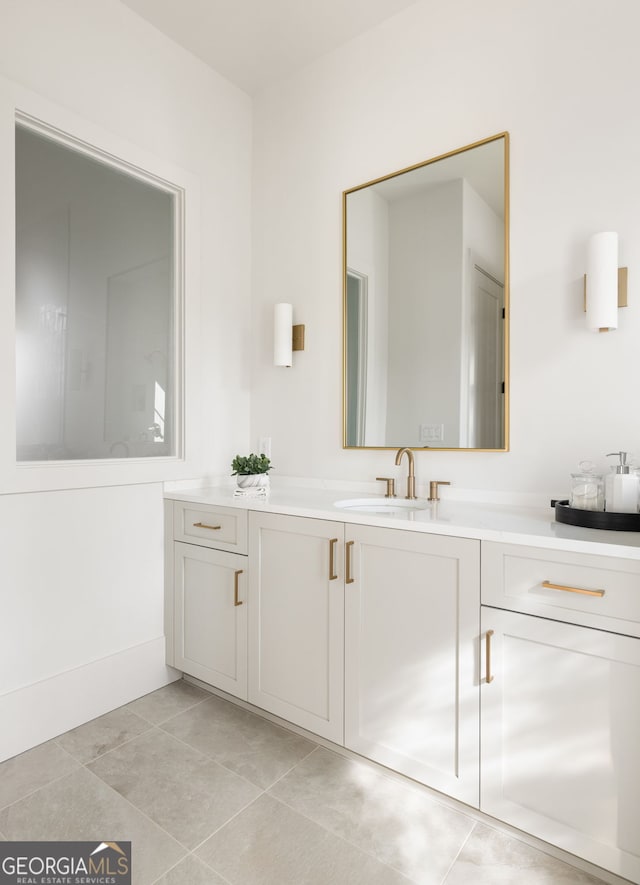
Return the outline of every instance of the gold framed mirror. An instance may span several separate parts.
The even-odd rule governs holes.
[[[509,134],[504,132],[344,191],[343,196],[343,448],[399,448],[483,451],[508,451],[509,427]]]

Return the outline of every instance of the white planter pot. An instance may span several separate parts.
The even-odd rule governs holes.
[[[236,477],[237,487],[243,489],[247,489],[251,488],[268,490],[270,485],[269,477],[268,474],[238,474]]]

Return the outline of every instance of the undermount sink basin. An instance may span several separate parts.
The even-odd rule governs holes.
[[[429,507],[429,503],[424,500],[410,500],[403,498],[371,497],[367,498],[347,499],[335,501],[334,506],[341,509],[361,512],[386,514],[393,513],[405,513],[420,510],[424,510]]]

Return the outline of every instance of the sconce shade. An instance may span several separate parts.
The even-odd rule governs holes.
[[[279,366],[292,367],[292,334],[293,316],[292,305],[288,303],[276,303],[274,311],[274,365]]]
[[[596,330],[617,328],[618,322],[618,235],[614,232],[602,232],[593,235],[588,242],[586,294],[587,323],[590,329]]]

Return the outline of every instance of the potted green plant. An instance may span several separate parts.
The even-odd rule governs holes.
[[[272,467],[270,459],[264,454],[259,455],[251,453],[247,456],[236,455],[232,462],[232,475],[236,476],[236,480],[238,488],[245,489],[269,489],[269,479],[268,472]]]

